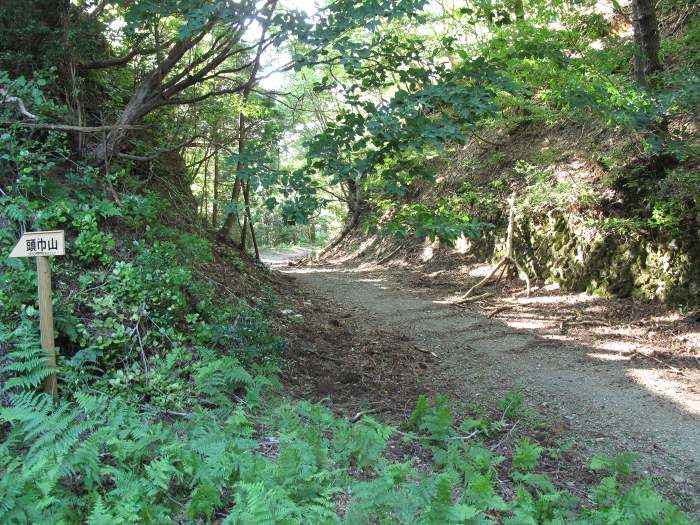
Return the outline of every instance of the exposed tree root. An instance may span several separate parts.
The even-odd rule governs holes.
[[[395,249],[378,261],[377,260],[377,265],[381,265],[387,262],[402,249],[407,245],[404,243],[402,243]]]
[[[508,305],[496,308],[490,312],[487,316],[487,318],[492,318],[499,314],[503,312],[514,308],[514,305]]]
[[[506,255],[502,258],[488,275],[469,289],[456,303],[463,303],[468,301],[472,293],[484,285],[493,278],[499,270],[502,270],[501,276],[499,276],[497,282],[499,282],[503,274],[509,266],[515,269],[519,276],[522,276],[526,282],[527,297],[530,297],[531,286],[528,274],[514,258],[513,240],[515,207],[515,195],[513,194],[509,199],[509,218],[507,231],[506,248]]]
[[[465,309],[468,308],[464,305],[471,302],[475,302],[489,297],[493,295],[490,291],[479,295],[466,298],[462,298],[459,302],[451,302],[450,305]]]

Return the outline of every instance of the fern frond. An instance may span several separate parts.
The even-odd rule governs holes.
[[[52,372],[47,366],[45,353],[41,348],[40,343],[32,324],[28,319],[24,319],[13,332],[0,334],[0,342],[13,349],[7,353],[5,365],[0,368],[0,374],[6,377],[5,383],[1,391],[33,390],[40,386],[43,382]]]

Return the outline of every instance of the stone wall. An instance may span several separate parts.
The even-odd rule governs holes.
[[[526,265],[530,275],[546,281],[557,282],[564,288],[574,291],[582,291],[651,300],[658,300],[670,304],[700,306],[700,231],[691,237],[664,238],[647,231],[612,231],[583,222],[580,217],[553,211],[545,215],[531,218],[518,224],[515,245],[518,259]],[[503,229],[497,229],[472,245],[470,252],[481,260],[496,259],[502,254],[505,234]]]

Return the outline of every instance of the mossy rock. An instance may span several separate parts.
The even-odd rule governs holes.
[[[599,295],[610,295],[647,300],[654,299],[673,304],[700,305],[700,239],[693,238],[675,239],[654,238],[648,231],[606,231],[585,226],[580,217],[554,210],[545,214],[530,217],[521,224],[515,240],[516,254],[530,272],[549,283],[558,282],[563,288],[574,291],[586,291]],[[472,254],[480,260],[496,260],[504,254],[505,226],[489,232],[473,245]]]

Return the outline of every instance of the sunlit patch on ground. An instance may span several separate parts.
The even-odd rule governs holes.
[[[476,265],[465,265],[459,268],[459,273],[470,277],[479,278],[483,278],[487,276],[492,270],[492,266],[488,264],[478,264]]]
[[[637,345],[629,341],[606,341],[596,346],[598,348],[619,354],[627,354],[632,353],[637,349]]]
[[[655,395],[665,398],[682,408],[686,412],[693,415],[700,415],[700,403],[698,403],[698,393],[693,384],[697,385],[697,380],[700,379],[700,374],[696,374],[695,380],[689,383],[668,378],[668,372],[662,368],[645,369],[639,368],[632,368],[628,370],[628,375],[635,383],[640,385]]]
[[[466,254],[471,247],[472,242],[463,235],[461,235],[456,241],[454,247],[453,253],[460,254]]]
[[[366,278],[362,279],[358,279],[358,282],[367,283],[381,283],[385,282],[385,279],[375,278]]]
[[[551,328],[552,324],[551,322],[543,320],[536,320],[524,320],[510,321],[506,323],[509,327],[516,329],[523,330],[529,330]]]
[[[552,334],[544,334],[542,338],[553,341],[570,342],[574,341],[573,340],[572,338],[564,335]]]
[[[426,262],[432,259],[440,246],[439,241],[435,241],[431,242],[427,238],[424,243],[424,247],[420,257],[423,262]]]
[[[591,303],[595,302],[597,298],[586,294],[567,294],[565,295],[559,295],[528,297],[517,298],[517,302],[522,305],[537,304],[554,304],[569,305]]]
[[[630,357],[620,353],[602,353],[590,352],[586,355],[592,359],[596,359],[604,361],[630,361],[631,359]]]
[[[295,273],[307,274],[312,273],[337,273],[337,271],[331,268],[311,267],[300,267],[294,269]]]

